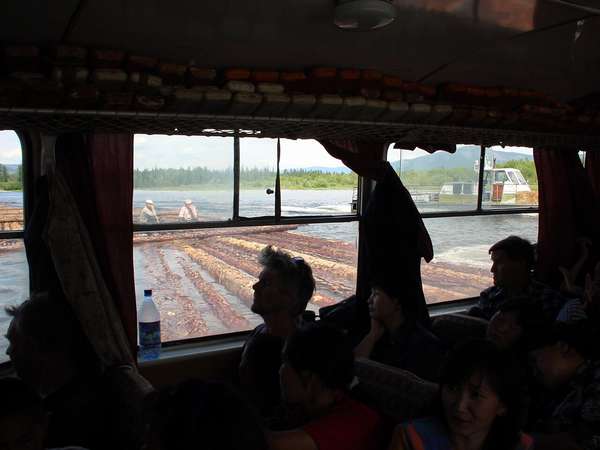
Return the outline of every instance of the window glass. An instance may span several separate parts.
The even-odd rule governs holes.
[[[312,268],[317,284],[317,292],[308,308],[313,310],[340,301],[354,293],[356,281],[358,222],[343,223],[207,229],[172,232],[135,233],[134,241],[135,284],[139,299],[144,289],[153,289],[153,295],[161,314],[162,342],[206,336],[251,329],[262,321],[250,310],[253,294],[252,286],[261,270],[258,260],[259,251],[269,243],[304,259]]]
[[[134,223],[143,223],[147,224],[215,221],[226,220],[232,217],[233,207],[233,138],[192,136],[134,135],[134,180],[133,213]]]
[[[0,131],[0,231],[14,231],[23,229],[23,204],[22,181],[22,154],[20,140],[14,131]]]
[[[0,131],[0,232],[23,230],[24,226],[22,176],[22,153],[20,141],[15,131]],[[20,304],[29,294],[28,267],[22,239],[3,239],[0,233],[0,363],[8,360],[6,353],[8,343],[5,337],[10,320],[5,311],[5,307]]]
[[[321,144],[314,140],[295,140],[281,139],[281,148],[280,175],[282,193],[281,197],[282,211],[282,216],[323,215],[351,214],[356,213],[358,197],[358,177],[339,160],[330,156]]]
[[[477,195],[478,169],[480,157],[480,147],[473,145],[457,145],[457,151],[453,154],[443,151],[437,151],[431,154],[421,149],[409,150],[389,148],[387,159],[399,174],[404,184],[409,191],[419,211],[426,213],[446,211],[476,210],[477,202]]]
[[[482,290],[492,285],[491,266],[488,250],[494,243],[513,234],[528,239],[533,243],[537,241],[538,217],[537,213],[527,214],[477,216],[450,218],[431,218],[424,221],[432,239],[435,255],[434,259],[428,264],[423,261],[421,269],[425,296],[429,304],[471,297],[477,297]]]
[[[6,349],[8,345],[8,341],[5,337],[10,322],[10,318],[5,311],[6,307],[20,304],[28,297],[29,291],[29,276],[26,256],[23,241],[19,239],[4,239],[0,241],[0,363],[7,361]]]
[[[247,217],[275,216],[275,190],[277,159],[277,140],[264,138],[240,138],[240,178],[239,211],[240,216]]]
[[[483,208],[534,207],[538,205],[538,188],[537,175],[533,158],[533,149],[525,147],[509,147],[493,146],[486,149],[482,204]]]

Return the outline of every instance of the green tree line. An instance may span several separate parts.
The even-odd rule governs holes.
[[[496,164],[496,168],[510,168],[519,169],[529,185],[537,185],[538,181],[537,174],[534,161],[530,160],[511,160],[504,163],[500,163]]]
[[[401,179],[406,186],[425,186],[439,189],[444,183],[456,181],[469,182],[477,182],[477,175],[472,168],[456,168],[446,169],[438,168],[440,169],[422,170],[411,170],[402,172]]]
[[[426,186],[432,188],[440,188],[444,183],[451,182],[477,182],[478,173],[470,168],[455,168],[447,169],[440,168],[428,170],[415,170],[403,171],[401,177],[404,184],[408,186]],[[534,161],[528,160],[511,160],[504,163],[500,163],[496,164],[496,168],[512,168],[520,170],[529,185],[534,186],[538,184],[538,181]]]
[[[22,167],[23,166],[19,165],[15,173],[10,173],[8,169],[4,164],[0,164],[0,190],[15,191],[22,190]]]
[[[205,167],[169,169],[147,169],[134,171],[134,189],[145,189],[156,188],[160,189],[188,187],[211,189],[226,188],[231,188],[233,181],[233,169],[212,170]],[[357,176],[353,173],[328,173],[316,171],[297,169],[283,170],[280,175],[282,189],[334,189],[351,188],[357,185]],[[275,186],[276,172],[268,168],[242,168],[240,172],[240,188],[253,188],[260,189]]]
[[[139,170],[134,170],[134,188],[141,189],[191,188],[198,189],[230,189],[233,183],[233,172],[232,168],[217,170],[209,169],[205,167],[170,169],[159,168]],[[281,171],[281,189],[349,189],[357,186],[357,175],[353,173],[331,173],[312,170],[294,169]],[[477,182],[477,173],[469,167],[447,169],[441,168],[426,170],[415,170],[403,171],[401,178],[406,186],[424,186],[437,189],[447,182]],[[248,189],[261,189],[267,187],[274,188],[276,175],[275,171],[269,168],[242,168],[240,172],[240,187]],[[530,185],[537,185],[537,177],[534,162],[526,160],[513,160],[497,164],[497,168],[512,168],[519,169]]]

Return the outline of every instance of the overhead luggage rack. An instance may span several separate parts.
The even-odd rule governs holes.
[[[500,144],[514,146],[545,147],[568,146],[586,150],[600,147],[600,134],[558,133],[492,128],[436,125],[419,123],[358,121],[308,118],[188,114],[163,112],[142,112],[91,110],[0,108],[0,129],[36,129],[50,134],[79,131],[124,132],[152,134],[218,136],[229,136],[304,139],[350,139],[368,142],[391,142],[417,144],[432,144],[465,143],[485,145]]]

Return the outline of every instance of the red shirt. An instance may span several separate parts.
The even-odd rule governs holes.
[[[319,450],[374,450],[380,448],[381,430],[381,420],[379,415],[369,407],[346,396],[338,403],[330,413],[307,424],[303,429],[315,442]]]

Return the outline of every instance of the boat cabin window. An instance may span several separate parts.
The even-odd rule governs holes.
[[[134,191],[133,214],[135,224],[134,249],[135,287],[139,298],[144,289],[152,289],[154,299],[160,310],[163,341],[176,341],[250,330],[262,321],[250,309],[253,296],[252,288],[261,270],[258,260],[259,252],[269,243],[306,260],[311,265],[317,284],[317,291],[307,309],[314,310],[338,302],[354,294],[356,286],[358,243],[358,176],[333,157],[315,140],[280,140],[280,218],[276,219],[277,140],[264,138],[199,137],[136,135],[134,141]]]
[[[494,173],[494,182],[497,183],[504,183],[508,181],[508,179],[506,171],[498,171]]]
[[[431,154],[422,149],[409,150],[390,147],[386,158],[399,174],[423,217],[433,243],[435,257],[429,264],[422,261],[421,271],[425,296],[428,304],[432,304],[479,296],[480,291],[494,284],[490,272],[489,248],[502,237],[514,234],[521,236],[533,242],[537,242],[538,219],[537,208],[537,180],[533,163],[532,149],[518,148],[518,152],[497,158],[496,164],[509,164],[505,167],[520,167],[529,178],[535,197],[519,198],[523,203],[510,202],[507,198],[491,196],[494,176],[501,173],[507,181],[506,170],[493,170],[492,165],[495,152],[473,145],[458,145],[454,155],[444,151],[437,151]],[[480,160],[485,160],[483,173],[480,173]],[[491,203],[494,207],[493,211],[486,211]],[[520,158],[524,161],[512,162],[513,158]],[[484,180],[479,190],[480,176]],[[524,171],[531,167],[532,171]]]
[[[483,209],[507,210],[511,209],[538,208],[538,187],[537,174],[533,157],[533,149],[526,147],[509,147],[493,146],[485,149],[485,169],[482,205]]]
[[[10,320],[5,311],[5,307],[17,304],[25,300],[29,292],[29,274],[23,239],[24,220],[23,195],[23,160],[20,140],[14,131],[0,131],[0,363],[8,361],[6,353],[8,342],[5,337]]]

